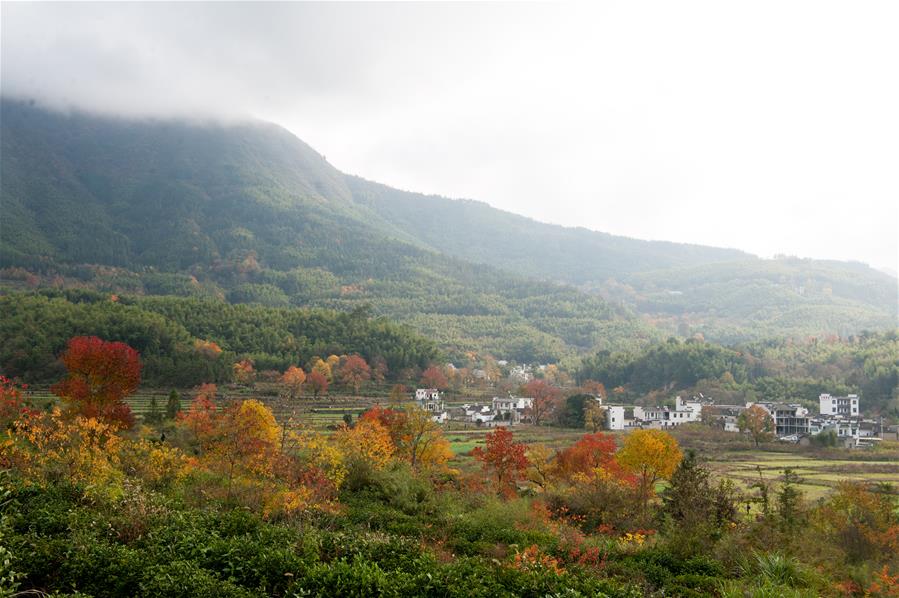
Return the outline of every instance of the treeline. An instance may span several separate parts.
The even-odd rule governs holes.
[[[70,290],[33,293],[11,293],[0,297],[0,310],[4,315],[0,325],[0,369],[5,375],[33,383],[53,382],[59,378],[62,370],[57,358],[71,337],[94,334],[107,340],[126,342],[142,354],[145,383],[188,386],[211,381],[221,382],[230,380],[234,362],[251,358],[257,370],[286,370],[290,365],[304,364],[316,356],[359,354],[369,362],[376,360],[386,362],[388,379],[410,368],[423,368],[439,355],[433,343],[402,327],[370,315],[364,308],[347,313],[321,309],[275,308],[252,305],[233,305],[218,301],[173,297],[118,297],[91,291]],[[209,352],[208,343],[214,343],[220,350]]]
[[[862,398],[864,410],[899,412],[899,333],[893,332],[867,333],[847,338],[813,339],[800,344],[786,340],[761,342],[742,346],[726,347],[695,339],[683,341],[672,339],[638,352],[616,352],[602,351],[583,359],[577,374],[578,380],[597,380],[612,388],[618,388],[620,395],[633,397],[655,392],[695,391],[710,393],[713,398],[736,401],[765,399],[816,402],[819,393],[858,393]]]

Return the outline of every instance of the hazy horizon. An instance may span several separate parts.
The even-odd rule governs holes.
[[[899,44],[889,30],[891,5],[763,4],[741,9],[710,4],[684,6],[544,4],[380,5],[255,4],[15,5],[2,4],[2,95],[34,99],[47,106],[131,117],[252,117],[282,125],[323,154],[339,170],[407,190],[475,200],[543,222],[579,227],[633,238],[737,248],[765,258],[777,254],[863,262],[896,275],[899,185],[896,180],[899,83],[889,77],[890,57],[899,54]]]

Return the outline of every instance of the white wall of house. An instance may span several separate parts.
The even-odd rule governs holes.
[[[623,430],[626,424],[625,419],[625,407],[621,406],[606,406],[606,428],[610,430]]]

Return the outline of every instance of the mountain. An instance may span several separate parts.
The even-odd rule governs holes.
[[[0,259],[6,286],[77,286],[122,293],[190,296],[274,306],[328,307],[346,311],[369,304],[375,312],[407,323],[454,355],[474,350],[521,361],[555,361],[588,350],[640,346],[671,333],[702,333],[711,339],[739,340],[775,333],[780,336],[838,333],[895,326],[895,279],[860,265],[828,262],[762,260],[735,250],[640,240],[544,224],[469,201],[458,201],[400,191],[339,172],[313,149],[280,127],[264,123],[220,124],[165,120],[132,120],[50,112],[22,102],[3,100],[0,106],[0,203]]]

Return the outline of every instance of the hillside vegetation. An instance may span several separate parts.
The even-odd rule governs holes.
[[[113,302],[108,296],[89,292],[0,295],[0,310],[4,315],[0,324],[0,369],[6,376],[19,377],[28,382],[52,383],[59,377],[62,366],[57,358],[71,337],[82,335],[94,335],[128,344],[142,352],[145,382],[159,385],[192,386],[205,382],[229,380],[235,359],[251,358],[257,369],[283,371],[291,365],[308,363],[313,357],[357,353],[367,360],[384,359],[389,373],[397,373],[406,368],[423,368],[438,355],[434,344],[404,328],[370,317],[363,309],[349,314],[317,309],[290,309],[243,305],[230,305],[212,301],[173,297],[121,298]],[[216,349],[210,353],[207,343],[215,343]]]
[[[0,257],[4,287],[22,290],[34,287],[77,287],[117,293],[184,296],[273,307],[317,307],[348,311],[361,307],[410,325],[454,356],[476,351],[518,361],[553,362],[596,350],[637,349],[670,335],[703,334],[707,339],[731,343],[751,339],[852,333],[896,326],[896,281],[863,265],[801,260],[761,260],[735,250],[637,240],[543,224],[469,201],[457,201],[402,192],[341,173],[310,147],[280,127],[259,123],[223,125],[151,120],[133,121],[47,112],[26,104],[2,101],[2,227]]]

